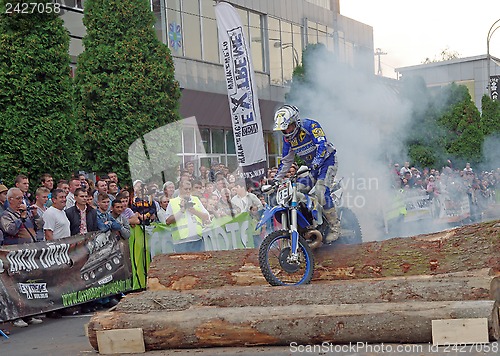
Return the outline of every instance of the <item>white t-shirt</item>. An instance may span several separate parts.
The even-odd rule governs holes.
[[[64,210],[60,210],[52,206],[45,211],[43,216],[44,224],[43,230],[49,230],[53,231],[53,239],[59,239],[71,236],[70,227],[70,223],[66,215]]]

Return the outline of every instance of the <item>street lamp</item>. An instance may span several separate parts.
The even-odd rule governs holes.
[[[500,26],[499,24],[496,28],[495,25],[500,22],[500,19],[494,22],[492,26],[490,27],[487,38],[487,83],[488,93],[491,98],[490,78],[490,65],[491,59],[490,54],[490,50],[489,43],[490,45],[490,40],[493,34]]]
[[[275,48],[279,48],[281,47],[283,49],[292,48],[293,52],[294,60],[294,67],[298,66],[299,62],[299,58],[298,53],[296,49],[293,45],[292,43],[283,43],[280,41],[275,41],[273,45]]]

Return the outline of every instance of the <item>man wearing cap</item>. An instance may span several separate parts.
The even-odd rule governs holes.
[[[0,187],[0,215],[4,212],[6,208],[7,194],[8,189],[5,185],[1,184]]]

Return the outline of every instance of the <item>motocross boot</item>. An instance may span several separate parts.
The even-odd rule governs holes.
[[[328,234],[325,239],[327,243],[333,242],[339,238],[341,229],[340,228],[340,222],[338,219],[337,214],[335,208],[330,208],[332,209],[324,210],[324,215],[328,222],[330,226],[330,230]]]

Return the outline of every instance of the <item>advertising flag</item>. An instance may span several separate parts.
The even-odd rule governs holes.
[[[223,62],[228,94],[230,114],[231,114],[235,145],[238,162],[241,168],[243,177],[248,181],[257,181],[264,176],[266,157],[262,125],[259,104],[254,81],[254,73],[248,44],[245,31],[237,12],[229,3],[220,2],[215,7],[219,38],[219,45]]]

